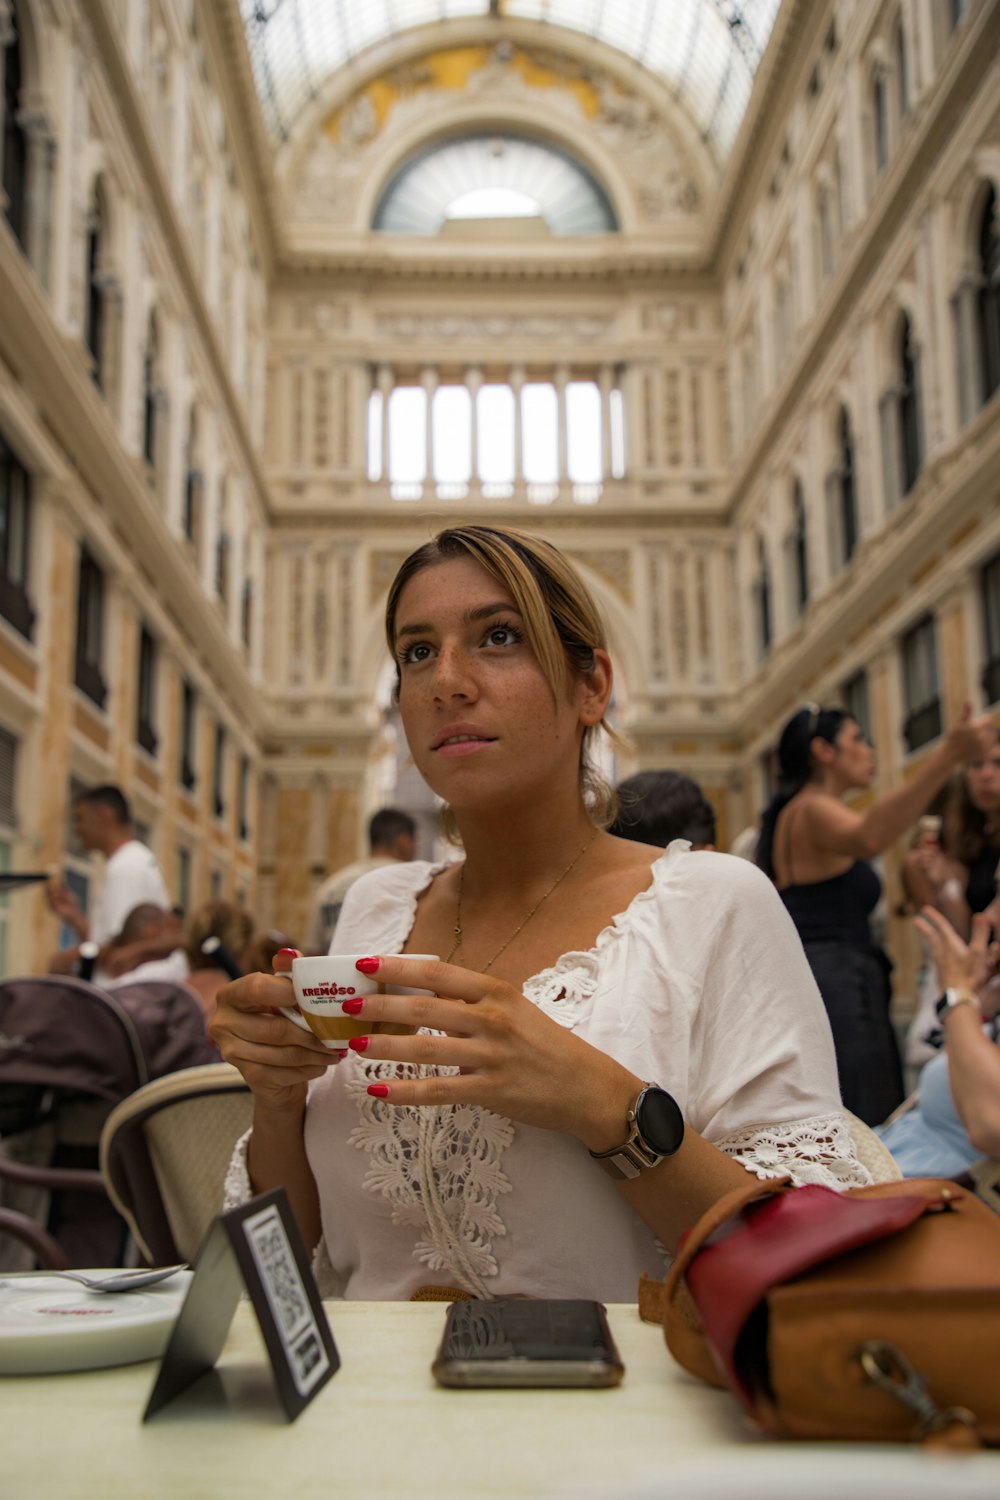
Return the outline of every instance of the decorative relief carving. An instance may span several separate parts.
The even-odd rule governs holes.
[[[303,683],[302,663],[304,659],[305,647],[306,569],[303,554],[296,554],[291,561],[291,578],[290,661],[289,665],[291,684],[296,685]]]
[[[688,613],[687,582],[687,553],[679,548],[672,557],[672,583],[670,603],[670,626],[674,657],[679,681],[686,681],[689,675],[690,637]]]
[[[499,342],[532,340],[545,341],[570,337],[579,342],[593,342],[607,338],[614,333],[615,317],[579,315],[566,317],[553,315],[479,315],[384,313],[377,316],[375,322],[377,336],[385,339],[402,340],[444,339],[452,343],[459,340]]]
[[[331,564],[331,554],[323,551],[315,559],[315,584],[313,604],[313,652],[316,681],[324,685],[327,677],[330,625],[328,592]]]
[[[666,582],[664,575],[663,548],[654,545],[648,552],[647,567],[650,607],[650,632],[652,677],[656,681],[662,681],[668,678],[665,630],[665,616]]]
[[[528,106],[537,111],[543,90],[545,115],[575,135],[584,127],[616,161],[629,184],[642,222],[652,226],[700,212],[701,198],[692,167],[665,113],[643,95],[631,91],[609,72],[542,48],[516,46],[506,41],[487,49],[432,53],[390,71],[355,95],[317,134],[288,183],[288,204],[294,219],[313,222],[336,219],[341,225],[356,221],[362,192],[370,179],[374,158],[382,158],[394,136],[402,140],[426,116],[429,100],[447,97],[460,89],[502,114],[505,106]]]

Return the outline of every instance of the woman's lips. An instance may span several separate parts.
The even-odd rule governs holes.
[[[460,757],[478,752],[495,742],[491,738],[474,736],[463,736],[447,739],[435,747],[435,753],[450,758]]]

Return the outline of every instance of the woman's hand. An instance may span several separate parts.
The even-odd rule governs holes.
[[[990,948],[991,922],[984,914],[977,914],[973,919],[971,940],[967,945],[944,915],[933,907],[926,906],[915,920],[915,925],[927,942],[943,988],[963,988],[977,994],[990,978],[996,966],[996,959]]]
[[[223,1059],[239,1068],[259,1104],[274,1109],[302,1109],[309,1081],[322,1076],[330,1065],[341,1060],[343,1053],[329,1049],[315,1037],[279,1013],[282,1007],[294,1006],[294,995],[286,972],[297,953],[287,948],[275,955],[273,976],[260,973],[251,974],[221,987],[216,998],[216,1008],[208,1027]]]
[[[986,714],[973,719],[971,702],[966,701],[961,713],[945,739],[956,764],[965,765],[985,759],[997,741],[997,730],[991,716]]]
[[[389,956],[378,958],[377,977],[380,983],[433,990],[433,995],[371,995],[354,1002],[356,1019],[425,1028],[445,1035],[372,1035],[351,1039],[349,1047],[367,1059],[459,1068],[458,1074],[369,1085],[369,1093],[398,1105],[475,1104],[522,1123],[575,1135],[593,1151],[611,1150],[625,1138],[627,1109],[643,1082],[618,1063],[550,1019],[509,983],[436,960],[397,959]]]

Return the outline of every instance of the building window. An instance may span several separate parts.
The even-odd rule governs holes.
[[[0,437],[0,613],[24,638],[31,639],[35,617],[27,591],[30,556],[31,476]]]
[[[250,784],[250,763],[249,758],[246,754],[240,756],[238,786],[238,836],[240,840],[246,842],[249,838],[249,806]]]
[[[183,535],[193,546],[197,555],[199,551],[203,510],[204,480],[198,461],[198,428],[196,411],[192,408],[189,419],[185,460],[185,484],[182,520]]]
[[[996,219],[997,201],[995,189],[991,187],[984,206],[980,227],[979,242],[979,286],[978,305],[980,338],[982,402],[987,402],[1000,385],[1000,234]]]
[[[254,597],[254,590],[252,580],[246,579],[243,586],[241,605],[241,640],[244,647],[249,650],[252,644]]]
[[[903,728],[904,737],[908,750],[915,751],[941,734],[941,710],[937,662],[936,629],[933,617],[927,615],[902,637],[902,654],[904,701],[906,712]]]
[[[22,56],[17,31],[16,7],[14,17],[8,17],[8,25],[13,24],[13,37],[5,47],[0,44],[0,64],[4,69],[2,150],[2,183],[5,217],[14,236],[23,250],[27,249],[27,215],[28,139],[20,120],[22,105]]]
[[[791,591],[796,613],[800,617],[805,610],[809,596],[807,518],[801,485],[797,479],[793,485],[792,506],[792,528],[789,539],[789,552]]]
[[[952,29],[956,28],[964,16],[967,9],[968,0],[949,0],[950,19]]]
[[[181,724],[179,777],[182,787],[189,791],[195,787],[197,779],[196,770],[196,728],[197,708],[196,691],[192,685],[186,681],[182,684],[181,707]]]
[[[92,377],[98,388],[103,390],[105,385],[104,352],[106,312],[106,293],[102,268],[106,248],[104,242],[106,228],[101,189],[98,183],[95,188],[87,230],[87,297],[84,339],[92,361]]]
[[[986,659],[981,679],[986,701],[990,703],[1000,701],[1000,552],[983,566],[981,574],[981,598],[983,621],[983,633]]]
[[[909,72],[907,54],[906,32],[901,16],[897,23],[895,35],[895,50],[899,108],[900,117],[904,117],[908,114],[910,106]]]
[[[880,69],[875,74],[872,85],[872,107],[873,153],[876,176],[880,175],[887,165],[889,154],[888,132],[889,131],[887,89],[885,73]]]
[[[11,870],[16,823],[16,806],[15,789],[18,742],[15,736],[0,727],[0,874]],[[7,977],[10,969],[8,941],[9,925],[8,896],[0,893],[0,978]]]
[[[81,547],[79,563],[78,584],[77,630],[74,680],[77,687],[100,708],[104,707],[107,696],[107,687],[102,674],[105,595],[104,573],[86,547]]]
[[[905,496],[915,485],[922,463],[922,442],[917,357],[913,347],[911,326],[908,318],[903,318],[898,347],[900,389],[899,394],[899,434],[901,493]]]
[[[832,274],[834,262],[834,254],[831,197],[827,187],[821,186],[817,196],[817,209],[819,248],[819,270],[821,282],[825,282]]]
[[[159,379],[159,330],[155,311],[149,317],[143,363],[143,456],[152,470],[156,470],[160,455],[164,398]]]
[[[757,538],[757,575],[754,587],[754,595],[758,654],[761,659],[766,656],[771,647],[773,638],[772,619],[772,596],[770,570],[765,543],[762,537]]]
[[[849,678],[843,685],[841,695],[843,708],[859,726],[867,741],[872,742],[872,733],[869,692],[867,673],[863,668]]]
[[[224,606],[228,605],[229,597],[230,563],[230,554],[231,550],[229,535],[224,531],[220,531],[217,537],[215,553],[215,591],[219,600]]]
[[[139,648],[136,738],[140,746],[152,756],[156,754],[158,739],[155,729],[156,651],[156,642],[146,627],[142,626],[140,631]]]
[[[213,783],[213,813],[216,818],[221,819],[225,813],[225,774],[226,752],[226,733],[223,726],[216,724],[214,738]]]
[[[845,408],[841,408],[837,424],[838,464],[826,478],[827,516],[830,540],[830,556],[833,566],[842,567],[849,562],[856,548],[858,537],[858,522],[854,444],[849,415]]]

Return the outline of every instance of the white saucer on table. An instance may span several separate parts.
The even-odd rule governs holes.
[[[92,1292],[59,1277],[0,1278],[0,1375],[40,1374],[96,1369],[161,1358],[194,1273],[183,1270],[161,1285],[120,1293]],[[104,1267],[86,1273],[99,1276]]]

